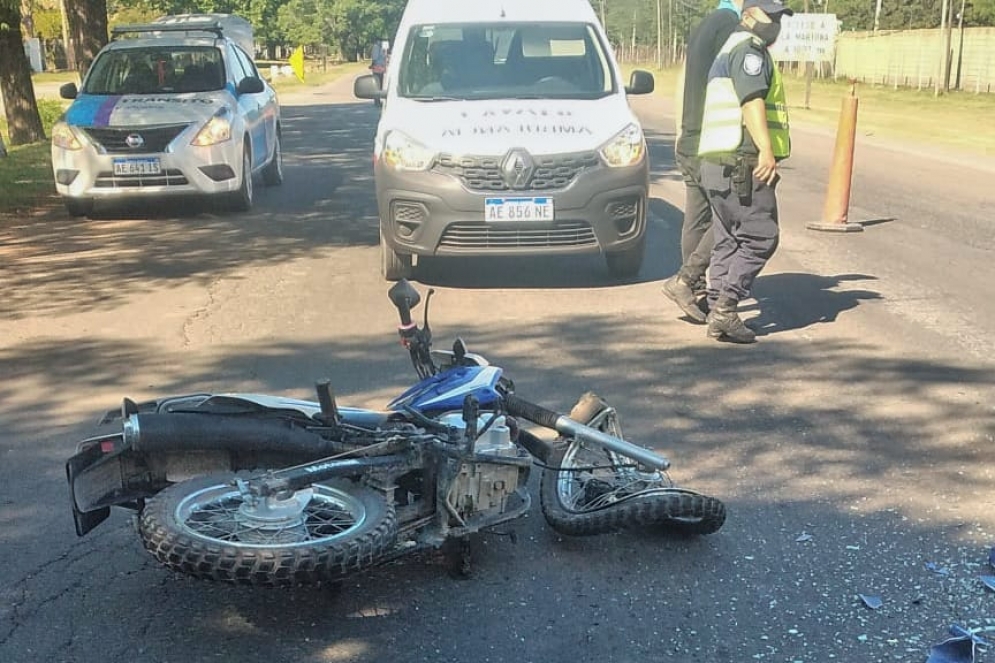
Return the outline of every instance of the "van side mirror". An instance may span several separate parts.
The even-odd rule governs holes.
[[[73,81],[60,86],[59,93],[61,98],[70,100],[75,99],[78,95],[78,90],[76,85]]]
[[[357,77],[354,82],[354,96],[361,99],[382,99],[386,97],[386,91],[382,89],[377,77],[373,75],[368,74]]]
[[[635,70],[631,73],[629,85],[625,89],[626,94],[636,95],[643,94],[649,94],[653,92],[655,88],[655,83],[653,75],[649,72],[644,70]]]
[[[265,90],[265,86],[262,80],[257,77],[246,77],[237,85],[237,92],[240,94],[254,94],[263,92]]]

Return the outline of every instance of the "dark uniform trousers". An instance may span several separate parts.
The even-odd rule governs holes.
[[[700,167],[701,162],[700,157],[685,155],[677,151],[676,159],[685,183],[685,205],[681,239],[682,261],[682,271],[687,280],[693,283],[704,276],[709,266],[714,240],[714,235],[711,229],[712,221],[712,212],[706,192],[701,182]]]
[[[735,166],[703,160],[701,164],[701,179],[716,217],[713,223],[714,245],[710,267],[708,294],[709,305],[714,306],[719,296],[726,296],[739,301],[749,297],[753,282],[778,247],[779,231],[775,187],[751,177],[752,184],[748,189],[750,196],[739,196],[734,181]]]

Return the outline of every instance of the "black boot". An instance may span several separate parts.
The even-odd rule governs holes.
[[[662,289],[663,294],[676,303],[683,312],[694,321],[700,323],[706,323],[706,316],[699,306],[691,284],[680,272],[663,282]]]
[[[747,327],[738,315],[737,311],[738,301],[726,296],[720,296],[715,305],[707,315],[707,335],[712,338],[730,341],[736,343],[754,343],[756,336],[755,332]]]

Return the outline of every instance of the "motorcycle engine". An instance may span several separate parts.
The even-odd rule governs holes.
[[[481,462],[464,463],[449,496],[453,506],[463,516],[484,512],[504,512],[508,499],[525,479],[529,467]],[[504,416],[498,416],[474,443],[474,454],[514,458],[520,455],[519,449],[513,442]],[[461,414],[453,413],[441,417],[442,422],[461,430],[466,428]],[[489,413],[478,420],[478,430],[483,430],[490,417]]]

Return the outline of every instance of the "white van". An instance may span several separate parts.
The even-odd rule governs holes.
[[[381,229],[382,273],[390,281],[411,275],[414,256],[505,255],[602,252],[612,275],[627,277],[637,274],[642,264],[645,245],[649,165],[643,131],[628,104],[627,95],[653,92],[654,78],[646,71],[633,72],[628,87],[623,84],[607,38],[588,0],[505,0],[490,2],[459,0],[409,0],[395,38],[382,88],[373,76],[358,77],[353,90],[357,97],[384,101],[374,145],[375,178]]]

